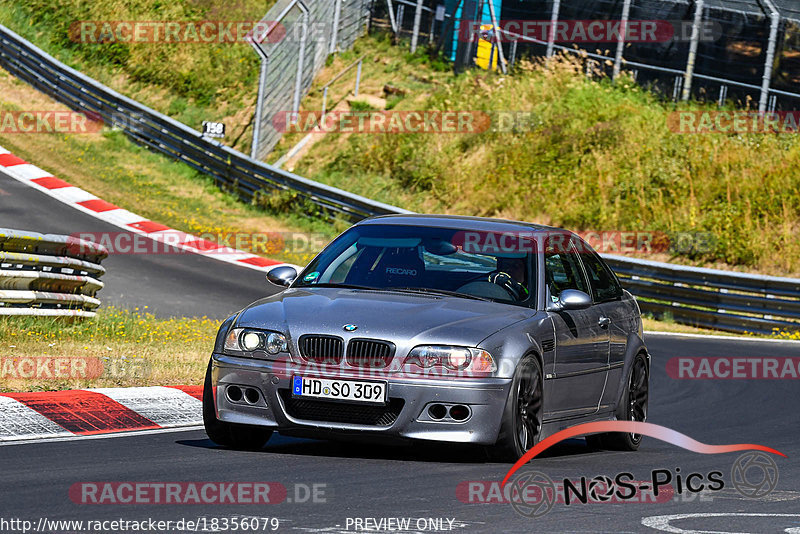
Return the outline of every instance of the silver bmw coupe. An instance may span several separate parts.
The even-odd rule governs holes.
[[[204,381],[203,412],[206,431],[213,442],[235,448],[261,448],[276,430],[285,435],[343,439],[362,437],[470,443],[487,446],[500,458],[515,461],[542,438],[575,424],[601,420],[646,421],[650,360],[643,338],[639,306],[606,264],[583,239],[565,230],[520,222],[457,216],[396,215],[372,218],[356,224],[333,241],[301,272],[286,266],[273,269],[266,278],[284,290],[255,302],[222,323]],[[637,434],[614,433],[587,437],[594,447],[636,451],[642,438]]]

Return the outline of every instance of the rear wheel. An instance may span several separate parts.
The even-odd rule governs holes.
[[[521,360],[516,369],[507,400],[500,431],[494,450],[495,455],[499,460],[515,462],[539,441],[542,427],[543,402],[542,389],[542,373],[538,360],[531,355]]]
[[[256,426],[228,423],[217,420],[212,388],[211,373],[211,362],[209,362],[205,378],[203,394],[203,419],[206,432],[209,438],[217,444],[236,449],[251,450],[261,449],[271,437],[273,430]]]
[[[618,420],[645,422],[647,417],[647,411],[649,395],[649,371],[645,354],[638,354],[635,359],[630,370],[626,387],[618,404],[616,415]],[[628,451],[638,450],[643,436],[639,434],[616,432],[587,436],[587,443],[590,447],[604,449]]]

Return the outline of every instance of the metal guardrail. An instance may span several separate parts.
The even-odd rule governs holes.
[[[204,173],[213,176],[217,184],[236,192],[242,200],[250,201],[260,192],[289,192],[318,206],[330,218],[341,217],[353,221],[375,215],[411,212],[312,181],[252,159],[217,142],[203,138],[199,132],[123,96],[63,64],[0,24],[0,65],[38,89],[75,109],[96,114],[119,127],[136,142],[181,161]],[[789,331],[800,330],[800,280],[709,270],[614,256],[604,256],[620,277],[624,286],[639,298],[642,310],[658,316],[668,315],[680,323],[735,332],[773,333],[774,329]],[[60,272],[64,268],[82,270],[82,275],[42,276],[27,279],[28,286],[49,287],[60,284],[73,290],[54,295],[73,295],[61,301],[49,294],[17,295],[17,306],[29,297],[44,310],[59,306],[81,305],[75,313],[89,314],[96,301],[92,295],[103,285],[92,276],[100,276],[99,255],[94,258],[72,256],[71,262],[55,268]],[[15,254],[28,253],[30,264],[53,269],[52,259],[41,259],[54,255],[41,249],[12,250],[2,247],[11,241],[5,239],[0,245],[4,262],[26,266]],[[7,313],[15,307],[0,307],[0,313]],[[84,299],[79,298],[79,287],[85,289]],[[0,289],[7,282],[0,278]]]
[[[105,286],[99,279],[106,271],[99,263],[108,256],[108,252],[102,245],[68,236],[45,234],[0,228],[0,315],[74,316],[81,317],[93,317],[100,302],[94,295]]]
[[[354,221],[375,215],[407,212],[402,209],[375,201],[292,174],[251,158],[218,142],[205,138],[197,131],[124,96],[67,66],[4,26],[0,25],[0,65],[16,76],[75,110],[84,112],[120,129],[135,142],[183,162],[201,172],[213,177],[217,185],[232,191],[242,200],[250,202],[260,194],[288,192],[317,206],[330,219],[338,218]]]
[[[669,316],[679,323],[733,332],[747,332],[770,334],[776,331],[800,331],[800,279],[783,278],[677,265],[609,255],[603,255],[605,259],[618,275],[624,287],[637,297],[642,311],[651,313],[657,317]]]

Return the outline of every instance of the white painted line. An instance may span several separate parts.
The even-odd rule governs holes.
[[[163,427],[167,428],[185,426],[194,426],[202,423],[202,402],[194,397],[178,389],[158,386],[153,387],[107,388],[95,388],[86,390],[102,394],[121,404],[127,408]]]
[[[201,424],[196,426],[188,427],[157,429],[153,429],[137,431],[123,431],[106,434],[80,435],[75,435],[68,433],[68,435],[61,437],[49,437],[42,439],[38,439],[19,441],[10,441],[6,442],[0,441],[0,447],[18,445],[27,445],[43,443],[103,439],[108,439],[166,433],[186,432],[188,431],[205,430]]]
[[[706,530],[702,530],[684,529],[670,525],[671,521],[696,518],[701,519],[705,518],[744,517],[785,518],[799,518],[800,514],[764,513],[688,513],[684,514],[665,515],[646,517],[641,520],[641,524],[650,528],[664,532],[679,534],[742,534],[737,532],[716,530],[712,531]],[[776,526],[774,520],[768,524],[764,525],[765,530],[776,531]],[[785,532],[791,532],[788,528]]]
[[[0,435],[0,442],[15,440],[28,440],[60,436],[72,436],[73,434],[49,419],[15,399],[8,397],[0,396]]]
[[[720,340],[745,341],[754,342],[779,343],[800,344],[800,340],[776,339],[745,336],[734,336],[724,335],[702,334],[666,332],[652,331],[643,331],[646,336],[684,337],[701,339]]]

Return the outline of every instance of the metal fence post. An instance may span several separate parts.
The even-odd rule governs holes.
[[[251,40],[249,44],[254,48],[261,59],[260,65],[259,84],[258,88],[256,108],[251,146],[251,158],[257,159],[258,148],[260,144],[261,126],[263,115],[263,105],[268,67],[269,58],[258,45]]]
[[[493,27],[493,33],[497,46],[499,62],[501,71],[503,74],[507,74],[506,63],[500,37],[501,30],[498,23],[494,6],[494,0],[488,0],[488,4]],[[490,57],[490,63],[491,61],[491,55]]]
[[[424,0],[417,0],[412,37],[410,50],[412,54],[416,51],[418,43],[420,28],[421,23],[422,11]]]
[[[342,0],[335,0],[334,14],[333,25],[331,35],[331,40],[330,44],[329,53],[332,54],[336,52],[338,44],[338,32],[340,23]]]
[[[613,81],[617,79],[620,73],[625,43],[627,28],[630,14],[631,0],[624,0],[620,24],[620,30],[619,39],[617,45],[615,60],[612,77]]]
[[[301,41],[300,45],[294,95],[293,102],[293,112],[298,112],[300,107],[300,102],[302,94],[302,82],[305,58],[305,52],[307,40],[307,36],[310,14],[308,9],[302,2],[298,2],[297,4],[303,12],[303,23]]]
[[[764,4],[769,8],[771,24],[767,51],[762,81],[762,85],[759,103],[759,112],[764,113],[767,109],[768,99],[776,47],[777,35],[780,22],[780,15],[772,0],[764,0]]]
[[[397,35],[399,30],[398,29],[397,22],[395,16],[393,5],[391,0],[386,0],[387,6],[388,15],[390,19],[390,23],[392,27],[393,32]]]
[[[559,17],[560,7],[560,0],[554,0],[552,13],[550,25],[548,33],[548,40],[546,57],[551,58],[554,52],[555,36],[556,25],[558,21]]]
[[[695,65],[700,33],[700,25],[702,20],[704,5],[704,0],[696,0],[695,12],[692,29],[692,35],[684,80],[682,98],[684,101],[688,101],[691,95],[692,79]]]

